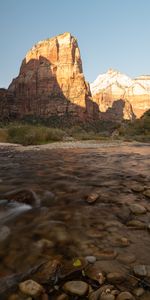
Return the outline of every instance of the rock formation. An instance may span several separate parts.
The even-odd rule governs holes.
[[[127,119],[131,120],[135,118],[140,118],[144,113],[146,111],[150,108],[150,76],[142,76],[137,78],[133,80],[127,76],[117,71],[111,69],[105,74],[99,75],[95,81],[90,85],[93,99],[98,104],[100,112],[100,118],[105,119],[116,119],[120,118]]]
[[[96,112],[96,105],[92,100],[89,86],[86,82],[83,74],[82,63],[78,46],[77,41],[70,33],[65,33],[53,38],[38,42],[27,54],[21,65],[19,76],[13,80],[8,89],[9,92],[13,93],[15,99],[15,105],[12,109],[16,116],[16,117],[23,117],[27,115],[32,115],[47,118],[55,115],[59,116],[66,115],[70,115],[83,120],[92,117]]]

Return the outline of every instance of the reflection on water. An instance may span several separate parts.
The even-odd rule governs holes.
[[[1,227],[0,232],[0,255],[1,259],[0,272],[0,277],[16,272],[25,270],[31,266],[49,257],[60,256],[67,258],[90,255],[99,256],[102,251],[115,251],[120,254],[124,252],[136,254],[137,261],[150,264],[149,250],[150,244],[148,231],[134,230],[127,226],[127,223],[133,219],[141,221],[148,225],[150,220],[150,214],[148,209],[146,214],[137,216],[132,215],[129,208],[129,204],[137,202],[147,207],[149,206],[149,199],[141,192],[137,193],[132,190],[132,185],[139,185],[148,190],[150,177],[149,147],[145,145],[113,145],[109,144],[100,146],[74,149],[56,149],[37,151],[30,150],[21,152],[14,148],[6,147],[1,148],[0,155],[0,223]],[[39,206],[5,200],[5,193],[12,191],[16,189],[26,189],[34,192],[40,200]],[[86,199],[92,192],[98,195],[95,203],[91,204],[87,203]],[[126,248],[119,244],[122,238],[129,240],[129,246]]]

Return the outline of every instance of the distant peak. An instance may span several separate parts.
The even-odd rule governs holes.
[[[114,74],[120,74],[120,72],[119,71],[112,68],[109,68],[107,72],[107,74],[111,75]]]

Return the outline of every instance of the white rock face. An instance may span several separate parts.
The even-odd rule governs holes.
[[[115,70],[111,69],[109,69],[106,74],[99,75],[95,81],[90,85],[92,94],[93,95],[109,87],[114,84],[119,87],[125,89],[131,86],[132,86],[133,82],[131,78],[126,75],[123,74]]]
[[[150,107],[150,75],[141,76],[134,79],[132,79],[128,76],[113,69],[109,69],[106,73],[98,76],[96,80],[92,83],[90,85],[92,96],[94,100],[99,106],[100,113],[108,110],[108,108],[112,108],[114,102],[121,99],[128,102],[131,106],[135,117],[140,118]]]

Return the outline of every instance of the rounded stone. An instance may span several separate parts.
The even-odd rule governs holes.
[[[70,281],[66,282],[63,286],[63,290],[66,292],[80,296],[84,296],[88,291],[89,287],[87,283],[82,281]]]
[[[144,186],[138,185],[140,184],[136,184],[132,186],[131,185],[131,190],[135,192],[143,192],[144,190]]]
[[[142,296],[144,293],[145,292],[143,288],[142,287],[138,287],[140,288],[137,288],[133,290],[133,294],[138,297]]]
[[[138,215],[139,214],[143,214],[147,212],[145,211],[147,211],[145,207],[139,204],[132,204],[129,206],[131,211],[133,214],[137,214]]]
[[[67,295],[64,293],[63,293],[57,297],[57,300],[68,300],[69,299],[68,295]]]
[[[113,273],[109,273],[108,272],[107,277],[108,282],[113,283],[113,284],[123,282],[125,280],[125,276],[124,273],[118,272],[111,272]]]
[[[135,299],[133,295],[129,292],[125,291],[126,292],[122,292],[117,296],[116,300],[134,300]]]
[[[147,227],[145,223],[138,220],[132,220],[128,222],[127,225],[129,227],[134,229],[141,230],[146,229],[146,227]]]
[[[27,280],[23,282],[22,281],[19,285],[19,288],[22,293],[33,297],[37,297],[44,293],[44,289],[41,285],[36,282],[32,280]]]
[[[117,260],[122,263],[126,264],[130,264],[136,261],[136,259],[135,255],[131,254],[120,254],[119,256],[118,254]]]
[[[100,300],[115,300],[115,296],[111,294],[104,294],[100,296]]]
[[[133,268],[134,274],[138,276],[146,276],[147,274],[147,270],[145,265],[135,265]]]
[[[95,201],[99,198],[99,194],[92,192],[94,193],[92,193],[89,195],[88,196],[86,199],[87,202],[91,204],[95,202],[97,202]]]
[[[10,231],[9,227],[5,226],[2,226],[0,229],[0,241],[4,241],[6,239],[8,239],[6,238],[10,235]]]
[[[150,189],[148,189],[143,192],[144,196],[148,197],[149,199],[150,197]]]
[[[91,263],[92,264],[96,262],[96,257],[94,256],[86,256],[85,258],[87,262]]]

